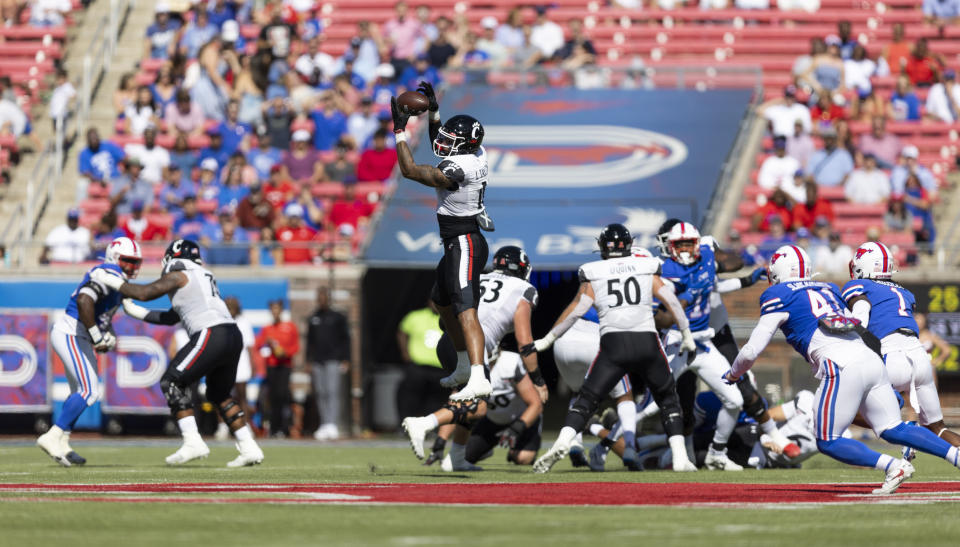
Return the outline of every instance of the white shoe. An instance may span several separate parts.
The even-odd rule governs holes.
[[[488,397],[492,391],[492,387],[489,381],[481,375],[476,375],[471,377],[465,386],[459,391],[451,395],[449,399],[456,402],[469,401]]]
[[[322,424],[313,435],[316,440],[324,441],[337,440],[340,436],[338,428],[335,424]]]
[[[911,463],[905,460],[899,460],[893,463],[886,474],[886,478],[880,488],[875,489],[871,492],[876,495],[885,495],[894,493],[903,482],[911,477],[915,470]]]
[[[555,443],[549,450],[534,463],[533,470],[536,473],[546,473],[558,462],[564,459],[567,455],[569,451],[569,447],[564,445],[559,445]]]
[[[422,461],[425,457],[425,435],[429,430],[424,418],[408,417],[403,420],[402,427],[409,439],[411,447],[416,457]]]
[[[36,444],[55,461],[62,466],[70,468],[71,464],[67,458],[66,453],[63,448],[61,439],[62,431],[58,428],[52,428],[37,439]]]
[[[183,464],[196,459],[206,458],[210,453],[209,449],[202,439],[194,440],[184,441],[183,445],[176,452],[165,459],[166,463],[172,465],[176,465]]]
[[[592,471],[601,472],[605,470],[605,463],[609,450],[608,448],[599,443],[590,448],[588,462],[589,460],[589,466]]]
[[[471,376],[471,370],[470,365],[466,365],[458,364],[456,370],[451,374],[441,379],[440,383],[442,387],[453,389],[458,387],[468,382]]]
[[[464,471],[483,471],[482,467],[470,463],[465,460],[458,462],[455,465],[449,453],[441,460],[441,470],[445,472]]]
[[[742,471],[743,467],[728,458],[726,450],[720,451],[716,450],[711,446],[709,449],[704,463],[706,468],[711,470],[734,471]]]
[[[228,426],[224,423],[220,423],[214,435],[214,439],[218,441],[224,441],[230,439],[230,431]]]
[[[235,444],[240,453],[235,459],[227,463],[227,467],[232,468],[256,465],[262,463],[264,456],[263,452],[255,442],[251,442],[248,446],[242,447],[240,443]]]
[[[73,465],[82,465],[86,463],[86,459],[73,450],[69,443],[70,436],[68,432],[64,432],[61,436],[61,448],[67,460]]]
[[[681,459],[674,459],[672,463],[673,471],[678,472],[695,472],[699,469],[690,461],[685,457]]]

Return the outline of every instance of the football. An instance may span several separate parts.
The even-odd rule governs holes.
[[[397,99],[398,104],[405,107],[410,114],[414,115],[419,115],[428,109],[429,105],[429,101],[425,95],[415,91],[407,91],[399,95]]]

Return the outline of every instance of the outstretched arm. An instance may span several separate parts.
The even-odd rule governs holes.
[[[789,317],[789,312],[774,312],[762,315],[758,323],[754,329],[748,341],[741,349],[728,372],[724,375],[728,382],[735,381],[750,369],[759,355],[772,339],[776,331]]]
[[[103,269],[96,269],[90,275],[91,280],[98,282],[119,292],[124,296],[142,301],[153,300],[184,286],[188,283],[188,278],[180,272],[169,272],[154,282],[146,285],[128,283],[119,275]]]
[[[150,310],[138,305],[128,298],[124,298],[122,303],[125,313],[132,317],[152,324],[167,325],[173,325],[179,322],[181,318],[172,308],[166,311]]]

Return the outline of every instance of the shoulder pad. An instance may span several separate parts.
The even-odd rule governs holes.
[[[721,249],[717,241],[711,235],[705,235],[700,238],[701,245],[709,246],[712,250],[717,251]]]
[[[462,168],[456,162],[446,159],[439,163],[438,167],[448,179],[458,184],[464,183],[465,178],[465,174]]]
[[[759,303],[760,301],[761,314],[783,311],[786,307],[787,302],[781,296],[781,291],[775,290],[778,286],[776,285],[764,291],[760,297]]]
[[[529,285],[523,294],[523,298],[529,302],[533,308],[537,307],[539,299],[537,289],[531,285]]]
[[[184,261],[175,259],[170,262],[166,267],[162,273],[164,274],[172,272],[181,271],[186,271],[187,269],[186,264],[185,266]]]
[[[580,266],[582,267],[578,270],[578,274],[579,282],[583,283],[584,282],[588,282],[590,281],[586,271],[585,270],[585,266]]]

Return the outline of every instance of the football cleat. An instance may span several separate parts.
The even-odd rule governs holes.
[[[533,470],[536,473],[546,473],[557,463],[566,457],[569,450],[568,446],[555,444],[549,450],[534,463]]]
[[[250,442],[246,447],[237,442],[236,447],[240,453],[235,459],[226,464],[227,467],[234,468],[261,464],[264,458],[264,454],[258,445],[254,442]]]
[[[578,445],[573,445],[569,451],[569,455],[571,462],[574,467],[584,467],[589,466],[589,462],[582,446]]]
[[[894,462],[886,473],[886,477],[881,487],[873,490],[872,493],[876,495],[886,495],[894,493],[903,482],[911,477],[915,470],[910,462],[904,460],[900,460]]]
[[[483,471],[482,467],[472,464],[465,460],[454,463],[449,453],[441,460],[441,470],[445,472],[464,471]]]
[[[743,467],[729,459],[726,450],[720,451],[716,450],[711,446],[708,450],[704,463],[705,467],[711,470],[734,471],[742,471]]]
[[[588,463],[591,470],[597,472],[605,471],[605,462],[610,448],[598,443],[589,450],[589,459]]]
[[[630,446],[626,446],[622,456],[622,460],[625,466],[631,471],[642,471],[643,467],[635,448]]]
[[[471,370],[469,365],[458,364],[456,369],[452,374],[440,379],[441,386],[445,388],[453,389],[465,384],[470,380],[471,374]]]
[[[917,453],[915,449],[911,447],[904,446],[902,449],[902,459],[906,461],[910,462],[915,458]]]
[[[166,463],[170,465],[180,465],[196,459],[202,459],[208,457],[210,452],[208,446],[200,439],[194,440],[184,441],[183,445],[173,454],[165,458]]]
[[[674,459],[672,463],[672,467],[673,471],[678,472],[695,472],[698,470],[695,464],[694,464],[684,457],[683,459]]]
[[[456,393],[450,395],[449,400],[456,402],[469,401],[488,397],[492,391],[492,387],[489,381],[481,375],[471,375],[470,379],[464,387]]]
[[[67,458],[66,452],[64,452],[61,440],[62,432],[59,428],[54,427],[36,439],[37,445],[55,461],[63,467],[70,467],[71,463]]]
[[[423,418],[409,417],[403,420],[401,425],[404,431],[407,435],[409,439],[411,447],[416,457],[421,460],[425,458],[425,450],[424,446],[426,434],[428,430]]]
[[[795,458],[801,455],[801,449],[795,442],[791,442],[783,447],[783,455],[791,459]]]
[[[69,433],[64,433],[61,437],[61,446],[66,456],[65,456],[70,463],[74,465],[81,465],[85,464],[87,460],[74,451],[69,444]]]

